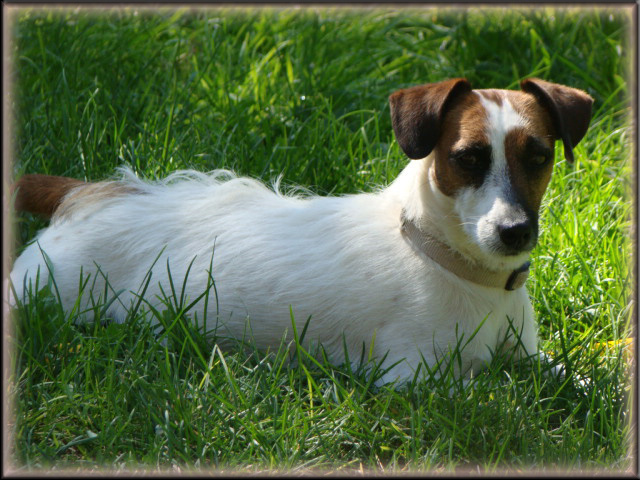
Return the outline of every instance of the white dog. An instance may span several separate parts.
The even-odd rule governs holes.
[[[563,140],[565,157],[572,161],[572,149],[587,132],[593,99],[582,91],[536,79],[523,80],[520,91],[473,90],[463,78],[396,91],[390,98],[393,127],[399,145],[412,160],[393,183],[378,192],[334,197],[284,195],[250,179],[219,170],[207,175],[194,172],[179,172],[158,183],[143,182],[126,169],[121,180],[97,183],[39,175],[25,175],[17,184],[15,208],[52,216],[51,222],[16,260],[10,278],[19,299],[38,274],[41,287],[52,274],[65,309],[71,310],[79,297],[81,274],[89,279],[82,290],[80,307],[87,308],[105,292],[118,297],[107,310],[112,319],[123,320],[152,269],[152,277],[145,294],[146,301],[159,308],[162,295],[170,291],[168,270],[179,290],[186,277],[186,293],[191,301],[204,291],[211,276],[216,288],[208,297],[207,321],[220,337],[243,338],[249,333],[258,348],[277,348],[284,337],[292,339],[291,307],[299,333],[310,318],[304,339],[323,346],[332,362],[343,362],[346,346],[351,360],[360,359],[362,351],[384,361],[381,382],[412,379],[423,360],[431,369],[447,352],[461,344],[461,373],[483,368],[512,327],[515,332],[510,345],[519,356],[537,353],[537,332],[531,304],[523,284],[528,273],[529,255],[537,240],[539,206],[552,172],[555,139]],[[205,310],[204,297],[190,311],[201,319]]]

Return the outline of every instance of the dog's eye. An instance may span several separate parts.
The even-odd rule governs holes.
[[[489,148],[485,147],[473,147],[471,148],[466,148],[451,152],[450,159],[453,163],[456,166],[464,171],[477,172],[486,170],[490,163],[491,153]]]
[[[470,154],[465,154],[461,155],[456,158],[457,162],[461,164],[466,167],[473,167],[477,165],[478,163],[478,158],[476,155]]]
[[[537,166],[542,166],[546,164],[549,161],[550,157],[546,155],[534,155],[531,159],[531,163],[532,163]]]
[[[467,170],[473,170],[478,169],[481,165],[481,161],[479,156],[475,154],[469,153],[465,153],[463,154],[459,154],[454,156],[455,163],[460,167]]]

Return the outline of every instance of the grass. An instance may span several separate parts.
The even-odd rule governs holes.
[[[98,11],[12,8],[13,128],[13,177],[32,171],[95,180],[111,176],[116,166],[127,164],[142,176],[159,177],[182,167],[205,171],[223,167],[267,180],[282,173],[286,182],[305,186],[322,195],[364,191],[393,179],[407,162],[392,135],[386,96],[398,88],[464,75],[477,87],[515,88],[522,77],[535,76],[585,89],[595,98],[593,125],[576,151],[575,165],[566,164],[558,147],[554,177],[544,200],[540,242],[533,255],[533,273],[528,285],[539,321],[542,348],[569,368],[567,381],[541,374],[542,365],[511,364],[498,357],[487,371],[465,386],[448,376],[411,383],[406,389],[374,388],[365,373],[309,357],[298,345],[296,365],[283,350],[265,353],[250,347],[220,351],[209,344],[178,298],[168,298],[166,311],[132,313],[125,324],[108,323],[96,305],[94,324],[79,324],[57,304],[54,286],[47,287],[13,312],[8,391],[14,402],[13,420],[8,423],[13,471],[107,469],[175,471],[415,472],[599,470],[622,473],[636,467],[629,445],[636,438],[630,408],[634,399],[624,341],[632,334],[631,154],[632,142],[629,77],[634,56],[630,17],[624,9],[387,9],[133,10]],[[45,222],[27,215],[15,219],[12,245],[18,252]],[[150,316],[165,326],[157,330],[149,325]]]

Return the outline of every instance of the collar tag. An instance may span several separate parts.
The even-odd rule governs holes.
[[[528,277],[531,262],[527,260],[527,262],[517,269],[513,271],[509,277],[505,286],[505,290],[512,291],[519,288],[524,285]]]

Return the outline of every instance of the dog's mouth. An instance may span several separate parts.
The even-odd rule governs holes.
[[[536,241],[529,247],[517,249],[507,246],[501,244],[496,247],[493,247],[492,250],[495,254],[506,257],[514,257],[525,254],[529,255],[537,243]]]

